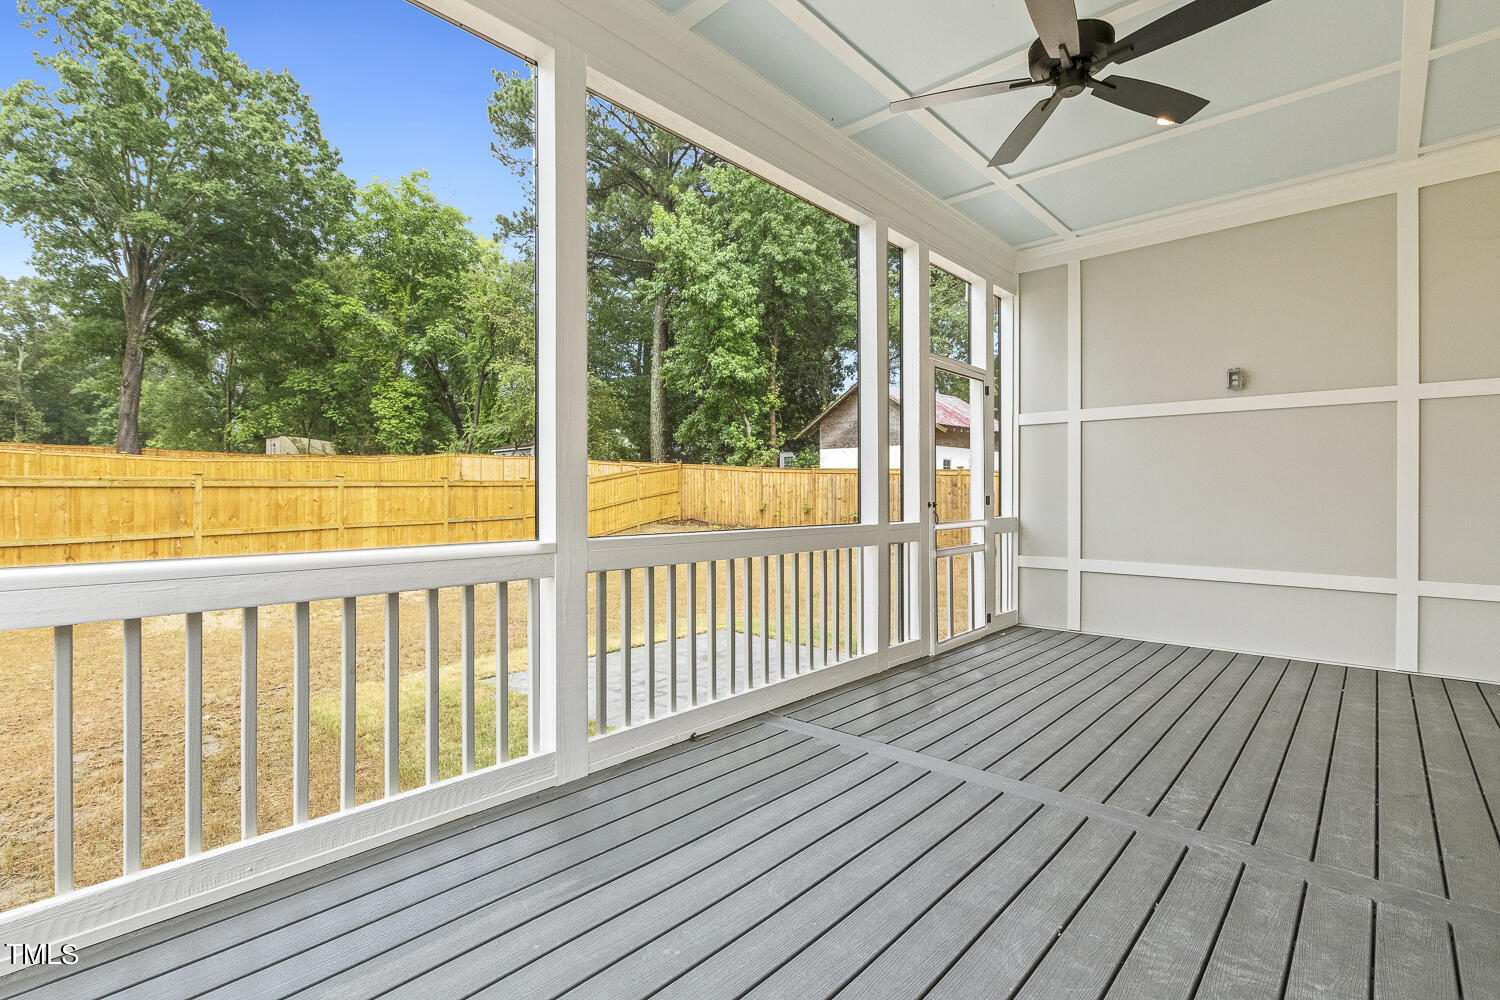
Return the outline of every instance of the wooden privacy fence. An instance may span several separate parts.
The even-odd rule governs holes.
[[[271,456],[152,452],[142,456],[123,456],[95,449],[0,444],[0,566],[255,554],[528,539],[536,536],[534,464],[526,457],[465,455],[395,456]],[[664,522],[691,520],[727,527],[779,527],[852,523],[858,519],[858,479],[856,470],[750,468],[591,461],[589,488],[589,534],[617,534]],[[966,514],[970,475],[965,469],[937,473],[938,513],[944,521]],[[891,472],[891,497],[899,498],[900,472]]]
[[[333,480],[342,475],[349,481],[407,483],[447,479],[500,482],[534,479],[534,461],[531,457],[463,454],[408,455],[268,455],[174,451],[147,449],[143,455],[119,455],[112,450],[92,446],[28,445],[0,442],[0,477],[30,476],[101,479],[130,478],[181,478],[197,474],[209,479],[244,479]],[[629,467],[620,463],[602,463],[590,472],[614,472]]]
[[[0,566],[252,554],[520,539],[535,536],[535,484],[530,480],[389,482],[350,480],[340,476],[330,480],[213,478],[197,474],[187,477],[84,478],[0,477],[0,496],[7,500],[10,529],[0,541]]]
[[[746,527],[784,527],[852,523],[858,521],[858,473],[855,469],[755,468],[693,465],[683,467],[680,507],[682,517],[720,525]],[[969,470],[941,470],[936,473],[935,497],[939,519],[944,521],[968,519],[969,504]],[[890,471],[890,519],[900,520],[901,472]]]

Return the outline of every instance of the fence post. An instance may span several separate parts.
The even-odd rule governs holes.
[[[451,518],[450,495],[450,478],[445,475],[442,479],[442,507],[443,537],[445,543],[451,542]]]
[[[336,491],[336,534],[338,546],[341,550],[347,548],[346,535],[345,479],[345,475],[341,473],[336,475],[337,486]]]
[[[193,492],[193,554],[197,556],[202,554],[203,520],[203,475],[200,471],[192,474]]]
[[[636,512],[635,525],[638,529],[644,523],[643,490],[641,466],[636,466],[633,470],[633,477],[635,488],[635,506]]]

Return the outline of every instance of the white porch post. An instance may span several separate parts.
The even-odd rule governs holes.
[[[581,778],[588,770],[586,626],[580,611],[587,603],[587,435],[586,174],[586,62],[581,50],[563,40],[538,61],[537,111],[538,311],[538,386],[537,526],[539,540],[556,544],[555,577],[541,582],[540,620],[531,624],[540,630],[539,690],[531,691],[541,750],[554,750],[558,781]]]
[[[994,493],[995,447],[994,411],[993,360],[994,298],[992,285],[986,278],[971,282],[971,357],[975,365],[990,374],[983,385],[971,384],[971,449],[978,448],[979,455],[971,455],[971,498],[970,517],[988,520],[992,515]],[[994,611],[995,569],[994,545],[987,526],[971,531],[971,541],[983,542],[985,547],[981,558],[971,559],[970,600],[971,622],[975,628],[983,628],[989,620],[986,616]]]
[[[889,473],[889,390],[887,261],[889,236],[886,224],[874,220],[860,226],[859,260],[859,397],[860,427],[859,478],[861,523],[878,525],[877,544],[865,550],[860,596],[864,609],[864,633],[860,638],[860,653],[875,652],[883,660],[890,644]]]
[[[902,482],[905,517],[920,524],[917,547],[919,556],[910,568],[915,599],[909,603],[916,612],[913,632],[922,639],[929,652],[935,652],[936,595],[933,581],[936,559],[933,509],[929,505],[934,499],[935,416],[934,369],[931,360],[928,322],[930,285],[929,256],[925,246],[919,245],[905,250],[903,262],[903,440],[905,447]]]
[[[1004,367],[997,375],[996,392],[1000,394],[1002,420],[1000,439],[1004,444],[1001,481],[997,498],[999,505],[998,516],[1006,518],[1016,518],[1018,507],[1019,444],[1018,400],[1019,394],[1018,295],[1012,294],[997,303],[1000,313],[1001,334],[997,361]],[[1005,596],[1003,602],[997,595],[997,611],[1008,613],[1016,608],[1019,590],[1017,529],[1006,541],[1006,557],[996,570],[1005,580],[999,592]]]

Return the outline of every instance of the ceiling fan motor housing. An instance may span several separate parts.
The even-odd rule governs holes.
[[[1036,82],[1055,81],[1062,96],[1069,97],[1084,92],[1089,66],[1102,60],[1115,41],[1115,30],[1109,23],[1098,19],[1079,19],[1078,24],[1081,51],[1073,55],[1072,66],[1064,70],[1061,60],[1049,52],[1040,38],[1032,43],[1028,56],[1030,77]]]

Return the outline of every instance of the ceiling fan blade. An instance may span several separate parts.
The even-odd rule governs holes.
[[[1036,81],[1026,78],[974,85],[930,93],[892,102],[889,109],[893,112],[901,112],[959,102],[990,95],[1042,85],[1045,81]]]
[[[989,162],[990,167],[1002,166],[1012,163],[1021,155],[1064,99],[1060,92],[1055,91],[1048,99],[1038,102],[1014,129]]]
[[[1070,63],[1072,58],[1079,54],[1081,48],[1077,13],[1074,0],[1026,0],[1026,5],[1039,37],[1049,53]],[[1068,58],[1063,57],[1064,48]]]
[[[1123,63],[1191,36],[1265,4],[1270,0],[1194,0],[1132,33],[1114,44],[1103,62]]]
[[[1186,122],[1208,105],[1208,100],[1189,93],[1155,83],[1117,75],[1113,75],[1103,80],[1091,80],[1089,84],[1095,95],[1113,104],[1150,117],[1178,124]]]

